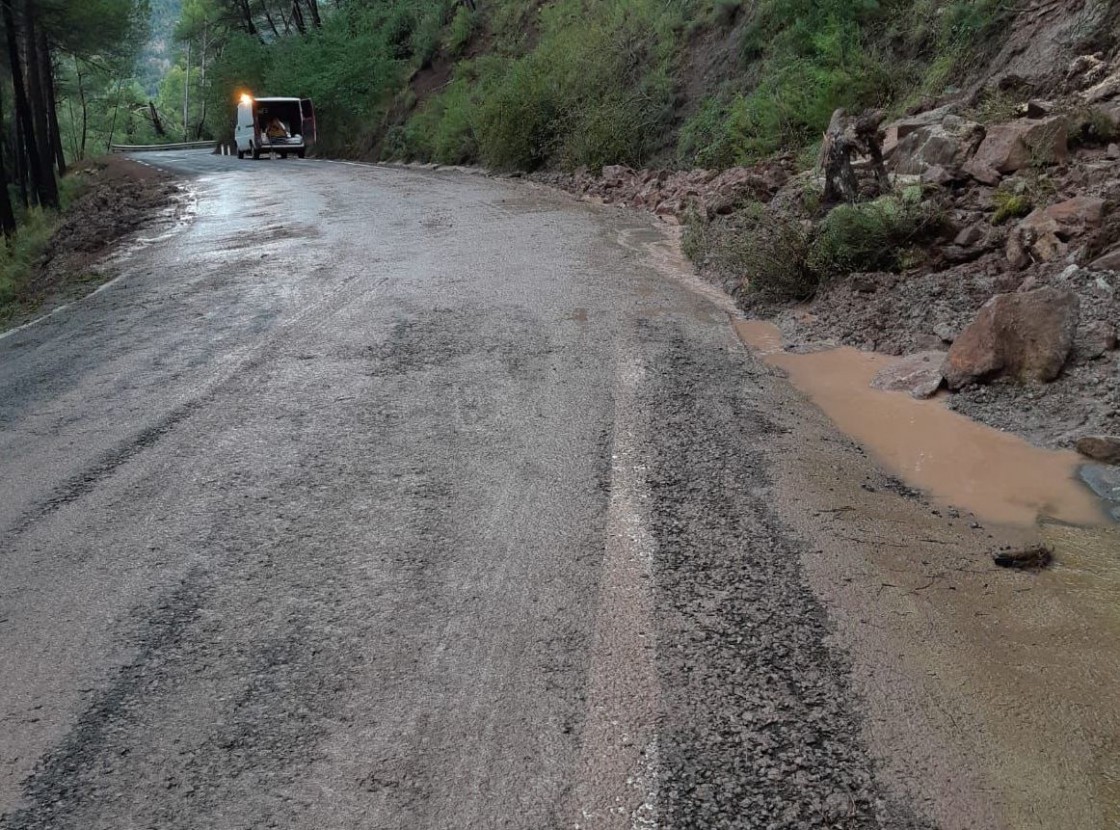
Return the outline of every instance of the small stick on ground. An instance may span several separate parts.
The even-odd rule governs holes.
[[[1038,571],[1043,570],[1053,562],[1053,551],[1045,545],[1039,545],[1024,549],[1007,551],[999,551],[993,554],[993,562],[1000,567],[1021,570]]]

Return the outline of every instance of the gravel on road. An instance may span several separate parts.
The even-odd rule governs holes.
[[[734,338],[725,309],[651,268],[634,239],[659,237],[642,219],[609,212],[531,186],[464,175],[297,161],[248,163],[197,153],[164,153],[157,162],[189,177],[198,214],[178,232],[120,257],[121,278],[107,289],[0,341],[0,779],[0,829],[252,828],[900,828],[929,826],[891,793],[861,737],[861,703],[799,564],[799,543],[769,510],[770,476],[759,448],[772,438],[767,393],[750,379],[759,366]]]

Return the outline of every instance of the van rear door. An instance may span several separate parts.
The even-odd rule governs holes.
[[[310,99],[301,99],[302,133],[305,145],[313,143],[317,140],[317,128],[314,108],[313,103]]]

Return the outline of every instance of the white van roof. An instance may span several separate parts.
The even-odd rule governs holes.
[[[263,97],[259,98],[254,98],[254,101],[262,103],[293,102],[299,102],[301,99],[293,97]]]

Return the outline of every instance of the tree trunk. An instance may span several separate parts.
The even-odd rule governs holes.
[[[306,35],[306,26],[298,0],[292,0],[291,12],[290,17],[300,35]]]
[[[166,137],[166,132],[163,126],[158,112],[153,101],[149,101],[148,107],[151,121],[157,136],[162,137]]]
[[[44,81],[44,94],[47,111],[48,127],[52,147],[59,176],[66,176],[67,166],[57,112],[57,97],[54,79],[54,67],[49,43],[44,31],[40,30],[37,37],[38,55]]]
[[[80,161],[78,142],[78,138],[76,134],[74,125],[77,123],[74,112],[74,103],[71,97],[67,97],[66,104],[69,117],[69,122],[71,126],[70,133],[68,137],[72,159],[76,161]]]
[[[824,200],[825,204],[854,203],[858,195],[858,182],[851,164],[851,154],[853,149],[846,135],[844,109],[839,109],[834,112],[821,149],[821,161],[825,177]]]
[[[241,14],[246,33],[251,36],[260,39],[259,32],[253,20],[253,14],[248,0],[238,0],[238,4]]]
[[[44,80],[42,76],[42,63],[38,55],[39,47],[35,21],[35,8],[33,0],[24,0],[24,29],[26,53],[27,90],[36,154],[39,170],[39,201],[42,206],[55,209],[60,205],[52,161],[53,147],[50,132]]]
[[[893,187],[886,167],[882,151],[883,135],[880,130],[883,119],[883,111],[875,110],[866,113],[856,120],[854,127],[854,131],[870,161],[880,194],[890,193]]]
[[[321,27],[322,24],[317,0],[305,0],[307,6],[309,11],[313,27],[317,29]]]
[[[21,123],[18,114],[13,119],[10,133],[12,141],[14,173],[19,187],[20,203],[25,210],[30,206],[30,199],[28,181],[28,165]]]
[[[264,12],[266,20],[273,33],[274,37],[279,38],[281,37],[280,33],[271,14],[270,10],[267,3],[263,3],[262,8]],[[290,29],[285,20],[285,26]]]
[[[9,194],[8,186],[9,182],[8,176],[4,161],[4,155],[0,147],[0,230],[6,239],[14,236],[16,232],[16,224],[15,217]],[[3,111],[2,100],[0,100],[0,124],[3,124]]]
[[[106,149],[107,151],[111,151],[120,107],[120,103],[121,93],[124,81],[123,76],[118,80],[118,84],[116,98]],[[131,115],[129,122],[131,124]]]
[[[48,175],[44,175],[44,170],[35,133],[31,103],[25,81],[19,46],[19,35],[12,7],[13,0],[0,0],[7,37],[10,67],[12,75],[17,119],[20,125],[20,135],[23,145],[23,154],[30,180],[30,194],[38,203],[48,207],[56,207],[58,202],[57,192],[52,171],[47,167]]]
[[[188,39],[186,54],[186,69],[184,87],[183,112],[183,141],[189,140],[189,110],[191,58],[191,41]]]
[[[197,125],[196,134],[196,140],[201,140],[205,124],[207,112],[207,104],[208,98],[206,84],[207,58],[208,42],[208,23],[203,25],[202,40],[202,47],[200,59],[200,96],[202,100],[201,109],[201,114]]]
[[[88,106],[84,88],[84,81],[77,58],[75,56],[75,68],[77,76],[79,96],[81,108],[82,116],[81,138],[77,156],[78,160],[83,160],[86,154],[86,150],[88,133]],[[111,148],[112,138],[112,129],[111,127],[109,143]],[[113,125],[115,126],[116,111],[114,111]],[[119,95],[119,85],[118,87],[118,97]]]

